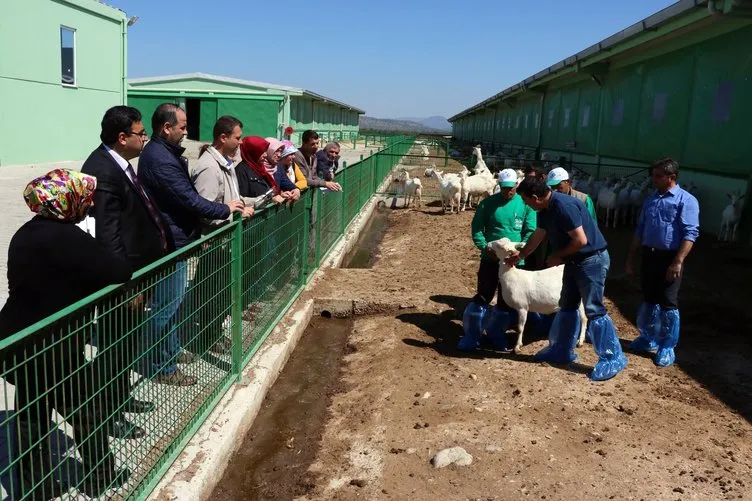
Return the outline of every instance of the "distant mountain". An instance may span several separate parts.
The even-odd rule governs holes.
[[[392,132],[435,133],[446,132],[448,129],[437,129],[416,121],[400,119],[384,119],[364,116],[360,115],[360,129],[363,130]]]
[[[452,126],[445,117],[436,115],[427,118],[411,117],[404,117],[396,118],[396,120],[400,120],[407,121],[416,122],[421,124],[432,129],[444,131],[452,131]]]

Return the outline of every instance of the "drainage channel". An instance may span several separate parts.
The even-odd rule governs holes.
[[[338,392],[341,379],[341,366],[344,355],[352,351],[348,339],[353,323],[352,318],[342,319],[313,317],[286,365],[266,397],[250,431],[243,439],[243,443],[231,458],[227,468],[209,499],[221,501],[270,500],[292,499],[305,494],[315,487],[315,479],[307,471],[318,450],[332,396]],[[353,250],[345,256],[345,268],[370,268],[375,261],[376,251],[387,227],[388,208],[377,207]]]

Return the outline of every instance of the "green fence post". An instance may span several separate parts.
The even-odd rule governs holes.
[[[343,160],[342,180],[341,184],[342,190],[342,194],[341,223],[340,234],[343,235],[346,227],[346,204],[347,182],[347,162]]]
[[[351,136],[353,143],[353,150],[357,149],[356,148],[356,142],[357,136],[353,134],[351,134]]]
[[[308,268],[308,246],[309,232],[310,218],[313,214],[308,209],[312,209],[312,205],[308,199],[312,198],[313,190],[309,189],[304,195],[306,198],[305,202],[303,233],[300,249],[302,260],[302,269],[300,283],[302,287],[306,282],[309,271]]]
[[[364,136],[365,140],[365,146],[367,149],[368,145],[368,136],[367,134]]]
[[[316,267],[320,267],[320,252],[321,230],[322,208],[322,202],[323,192],[317,189],[315,193],[317,201],[315,202],[317,207],[316,214],[316,225],[315,256],[315,261]]]
[[[236,215],[235,226],[233,232],[231,248],[232,261],[231,265],[232,287],[232,307],[231,314],[232,318],[231,347],[231,361],[232,373],[239,378],[242,365],[243,354],[242,331],[242,314],[243,310],[242,299],[242,276],[243,224]]]
[[[445,170],[448,166],[449,152],[449,151],[449,142],[445,143],[445,153],[444,166]]]

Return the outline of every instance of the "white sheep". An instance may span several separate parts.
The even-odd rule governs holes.
[[[452,214],[455,203],[457,207],[457,213],[459,213],[460,206],[461,186],[460,180],[458,175],[449,176],[449,175],[442,177],[442,175],[439,171],[433,170],[433,177],[440,182],[440,192],[442,200],[442,207],[445,213],[447,204],[449,204],[450,210]]]
[[[421,207],[422,202],[421,198],[422,190],[421,182],[419,178],[410,178],[409,173],[404,169],[399,176],[399,181],[401,194],[403,194],[405,198],[405,208],[410,208],[411,200],[416,207]],[[417,204],[415,204],[415,200],[417,200]]]
[[[628,220],[630,201],[630,194],[634,184],[629,180],[617,193],[616,197],[614,218],[613,223],[616,228],[617,221],[626,226]]]
[[[611,187],[605,186],[598,191],[598,200],[596,204],[596,214],[601,208],[605,209],[605,227],[608,228],[608,223],[615,211],[617,196],[617,194],[621,185],[621,181],[617,181],[616,184]],[[612,222],[612,227],[615,227],[615,219]]]
[[[462,203],[460,211],[464,211],[469,201],[472,208],[472,197],[478,197],[478,202],[484,198],[493,194],[493,191],[496,184],[494,178],[483,175],[475,175],[470,177],[467,172],[463,171],[459,175],[461,186],[461,199]]]
[[[739,220],[741,216],[744,196],[739,193],[729,193],[726,195],[730,198],[730,203],[726,207],[722,213],[721,225],[718,237],[718,241],[728,241],[733,242],[736,240],[736,236]]]
[[[514,243],[506,237],[489,243],[490,247],[500,260],[499,271],[499,281],[504,302],[518,312],[519,319],[518,328],[519,332],[514,351],[518,353],[522,346],[523,334],[528,312],[534,312],[546,315],[559,311],[559,300],[562,287],[564,265],[557,266],[536,271],[522,270],[518,268],[508,266],[503,262],[520,248],[524,247],[524,243]],[[582,346],[585,338],[587,322],[583,304],[579,304],[579,313],[581,324],[577,346]]]
[[[474,169],[482,171],[484,169],[490,172],[483,158],[480,145],[474,147],[472,153],[477,159],[476,165]]]
[[[629,198],[631,221],[632,226],[636,226],[644,201],[648,193],[649,186],[651,182],[651,178],[648,177],[642,181],[642,183],[635,187],[630,191]]]

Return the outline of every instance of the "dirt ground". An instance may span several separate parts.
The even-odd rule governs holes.
[[[675,366],[659,370],[649,358],[629,354],[629,368],[611,381],[593,384],[585,376],[596,359],[589,344],[579,349],[581,363],[565,368],[532,363],[531,356],[546,343],[528,336],[521,356],[484,351],[468,356],[454,350],[462,331],[461,314],[473,292],[478,257],[468,238],[472,212],[442,216],[438,207],[392,212],[378,260],[372,270],[333,270],[323,296],[339,291],[342,296],[360,297],[369,287],[415,304],[417,308],[394,315],[358,318],[349,342],[355,351],[344,358],[341,392],[333,396],[320,447],[306,481],[310,491],[299,499],[427,499],[625,499],[629,500],[722,499],[752,498],[752,426],[752,372],[750,365],[748,289],[752,273],[748,253],[715,247],[710,241],[702,241],[688,262],[682,298],[683,330]],[[633,322],[639,300],[638,287],[620,277],[629,232],[607,232],[614,266],[606,290],[609,310],[625,343],[637,335]],[[459,445],[474,457],[472,465],[433,469],[429,461],[438,450]]]
[[[461,313],[475,291],[475,278],[479,257],[468,236],[473,212],[442,216],[440,202],[434,200],[422,209],[400,209],[389,212],[387,229],[372,269],[331,269],[312,293],[321,302],[340,300],[387,305],[379,315],[355,317],[341,366],[331,365],[340,377],[319,394],[328,404],[326,415],[301,415],[294,443],[270,464],[278,486],[257,499],[341,500],[362,499],[426,500],[498,500],[525,499],[558,500],[692,500],[752,499],[752,352],[748,338],[750,330],[749,287],[752,271],[749,250],[717,246],[708,238],[702,239],[689,259],[681,298],[682,333],[675,366],[658,369],[649,357],[628,354],[629,366],[612,381],[592,383],[586,377],[596,358],[589,343],[579,349],[580,362],[564,368],[533,362],[532,355],[546,344],[544,339],[526,333],[522,354],[515,355],[483,349],[469,356],[454,349],[462,334]],[[630,235],[629,230],[606,231],[613,265],[606,287],[607,305],[624,344],[637,335],[633,322],[640,299],[638,287],[621,275]],[[438,450],[459,445],[474,457],[471,465],[434,469],[429,462]]]

